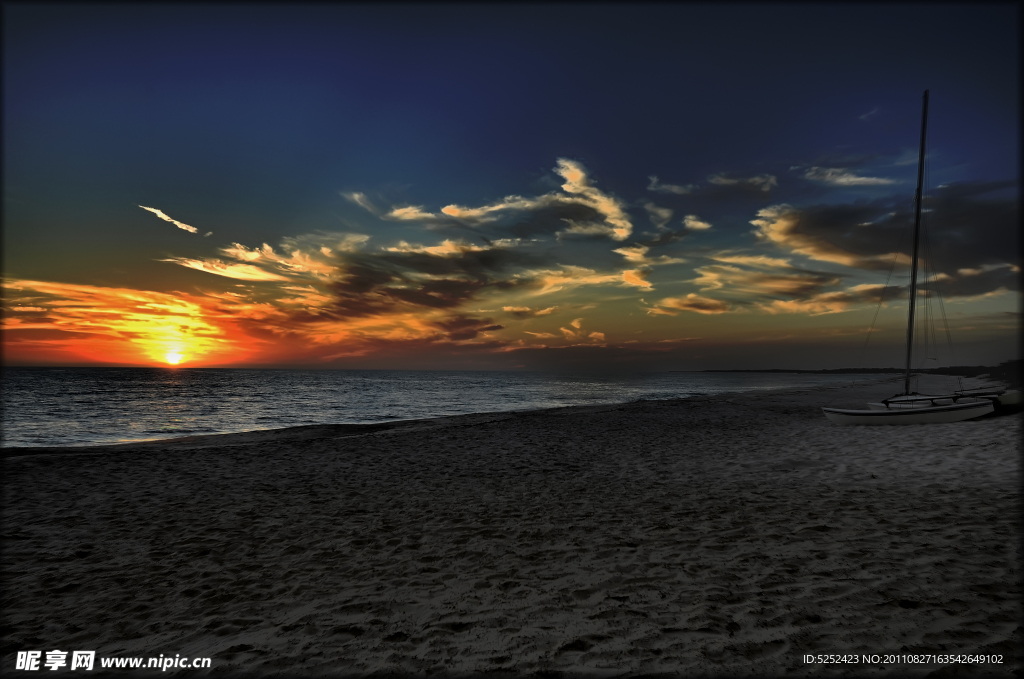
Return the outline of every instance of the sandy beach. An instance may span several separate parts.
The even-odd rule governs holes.
[[[93,448],[5,449],[3,510],[4,670],[12,670],[18,650],[95,650],[98,657],[176,655],[213,658],[211,668],[163,673],[283,675],[676,675],[1011,676],[1021,669],[1020,414],[952,424],[840,428],[824,420],[819,405],[854,406],[896,390],[878,384],[510,413],[496,413],[376,425],[329,425]],[[805,654],[909,654],[980,654],[1002,656],[1003,664],[813,664]]]

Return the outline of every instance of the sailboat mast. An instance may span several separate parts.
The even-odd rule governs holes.
[[[929,92],[925,89],[923,97],[923,106],[917,184],[915,199],[915,213],[911,279],[909,294],[909,317],[908,321],[904,387],[904,394],[910,394],[911,365],[912,355],[918,262],[919,241],[922,205],[922,192],[924,169]]]

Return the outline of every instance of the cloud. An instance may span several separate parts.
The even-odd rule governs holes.
[[[684,223],[687,229],[694,230],[706,230],[711,228],[711,224],[701,220],[695,215],[686,215],[684,219]]]
[[[232,338],[223,326],[223,320],[207,298],[179,293],[164,293],[142,290],[28,280],[4,280],[4,303],[26,311],[23,301],[32,300],[32,316],[28,318],[12,318],[6,313],[3,322],[7,354],[36,355],[51,361],[55,355],[66,360],[131,363],[166,363],[168,353],[182,354],[189,361],[210,354],[234,353],[239,356],[247,355],[245,344]]]
[[[558,337],[552,333],[542,332],[538,333],[529,331],[524,331],[525,333],[533,336],[539,339],[552,339]]]
[[[795,271],[784,273],[778,273],[767,271],[753,271],[735,266],[715,264],[696,268],[697,278],[692,281],[703,291],[710,290],[723,290],[734,294],[739,293],[746,297],[766,297],[779,296],[791,298],[805,298],[815,295],[840,282],[841,278],[837,275],[815,272]]]
[[[814,205],[800,208],[785,204],[770,206],[758,211],[758,219],[752,220],[758,238],[788,252],[857,269],[886,271],[895,257],[901,267],[909,263],[913,217],[910,200],[905,197],[892,197],[865,203]],[[1004,196],[1005,190],[1016,186],[1013,182],[956,183],[938,187],[925,196],[925,237],[922,242],[922,258],[931,270],[959,278],[958,270],[1000,265],[1019,266],[1018,235],[1018,212],[1016,196]]]
[[[513,195],[491,204],[477,207],[470,207],[451,204],[444,206],[439,214],[427,211],[421,206],[407,206],[390,209],[381,218],[394,221],[416,221],[431,225],[459,225],[475,227],[496,222],[505,216],[526,213],[562,212],[557,217],[557,229],[561,234],[602,235],[621,242],[632,234],[632,224],[621,200],[596,188],[581,163],[565,158],[558,158],[554,172],[564,180],[560,187],[563,193],[553,192],[531,198]]]
[[[335,258],[340,254],[358,252],[370,238],[362,234],[320,232],[282,239],[281,253],[266,243],[254,249],[238,243],[219,249],[220,253],[243,264],[227,263],[215,258],[192,258],[176,257],[162,260],[220,276],[253,281],[287,281],[296,276],[309,276],[327,279],[335,273],[338,263]]]
[[[281,244],[282,249],[291,254],[297,251],[304,251],[310,254],[317,253],[330,257],[334,252],[347,253],[353,253],[362,250],[370,239],[370,235],[345,232],[332,232],[318,231],[313,233],[283,238]]]
[[[402,221],[432,221],[437,219],[438,215],[425,211],[419,206],[405,206],[407,207],[394,208],[382,216],[383,219]]]
[[[441,321],[434,322],[433,325],[444,332],[447,340],[460,342],[474,339],[484,333],[504,329],[503,325],[495,324],[489,319],[482,319],[461,315],[456,315]]]
[[[486,293],[541,287],[537,265],[545,263],[545,258],[510,247],[478,246],[448,239],[435,246],[402,243],[375,251],[336,253],[332,261],[333,268],[326,285],[335,299],[335,311],[353,318],[388,315],[419,309],[454,309]]]
[[[622,279],[624,284],[630,286],[646,289],[653,289],[653,285],[645,279],[648,274],[647,270],[637,269],[632,270],[627,270],[622,272]]]
[[[977,276],[1000,269],[1008,269],[1014,273],[1020,273],[1020,267],[1004,262],[997,264],[985,264],[978,268],[962,268],[957,270],[958,274],[963,277]],[[950,278],[947,275],[946,279]]]
[[[862,121],[865,121],[879,113],[880,109],[878,107],[874,107],[872,110],[857,117]]]
[[[748,178],[729,178],[721,174],[718,174],[709,176],[708,181],[713,184],[724,186],[730,186],[743,185],[756,188],[764,192],[768,192],[773,188],[778,186],[777,179],[774,175],[768,174],[764,174]]]
[[[765,208],[758,212],[758,218],[750,221],[756,228],[754,232],[759,239],[775,244],[788,251],[819,260],[862,269],[887,269],[894,253],[885,251],[878,246],[883,242],[893,243],[892,228],[895,215],[880,222],[870,222],[872,218],[882,217],[878,210],[862,205],[846,205],[824,206],[808,209],[797,209],[785,203]],[[884,240],[876,238],[885,235]]]
[[[287,281],[291,279],[266,271],[259,267],[247,264],[226,263],[218,259],[195,259],[180,257],[172,257],[161,261],[174,263],[179,265],[220,276],[242,280],[253,281]]]
[[[632,225],[620,201],[604,193],[593,187],[582,164],[559,157],[555,171],[567,181],[560,188],[603,215],[608,235],[615,240],[624,240],[632,233]],[[575,228],[590,229],[597,225],[571,224],[569,232]]]
[[[562,265],[561,270],[547,270],[530,272],[539,284],[540,288],[536,294],[546,294],[585,285],[619,285],[627,287],[652,288],[651,284],[644,279],[645,272],[637,270],[628,270],[616,273],[599,273],[592,269],[573,265]]]
[[[264,243],[262,247],[251,250],[240,244],[234,243],[230,246],[220,250],[224,255],[246,262],[258,262],[269,265],[283,273],[294,274],[308,273],[323,277],[330,275],[335,269],[334,263],[323,259],[330,257],[331,250],[326,247],[327,253],[320,249],[305,251],[296,247],[291,247],[284,254],[276,252],[271,246]],[[222,267],[218,260],[203,260],[218,270]],[[253,280],[283,280],[276,274],[268,273],[267,276],[278,276],[274,279],[267,277]],[[241,270],[241,265],[229,265],[234,270]],[[250,269],[256,269],[250,265]],[[193,262],[198,260],[187,260]]]
[[[599,341],[605,341],[605,334],[600,332],[591,332],[587,337]]]
[[[472,208],[451,204],[442,208],[441,213],[450,217],[474,225],[497,221],[502,213],[520,211],[535,211],[568,203],[567,196],[551,193],[533,198],[526,198],[516,195],[507,196],[501,201],[488,205]]]
[[[920,285],[925,294],[936,293],[947,299],[962,297],[967,298],[981,297],[995,293],[1014,291],[1020,290],[1020,281],[1019,268],[1011,265],[1004,265],[978,269],[962,269],[954,275],[942,274]]]
[[[198,228],[183,223],[173,219],[158,209],[139,205],[140,208],[151,212],[160,218],[175,225],[179,228],[192,233],[198,233]],[[205,235],[210,235],[209,233]]]
[[[891,163],[894,166],[899,166],[916,165],[919,161],[919,149],[907,148],[902,151]]]
[[[650,182],[646,190],[661,193],[683,195],[691,193],[695,187],[694,185],[686,185],[660,184],[657,176],[649,176]]]
[[[342,192],[341,195],[345,198],[363,208],[372,214],[379,215],[380,211],[368,198],[363,192]]]
[[[455,257],[470,252],[479,252],[491,249],[486,247],[469,244],[459,241],[454,241],[446,239],[440,245],[434,246],[412,245],[404,241],[400,241],[396,246],[384,248],[389,252],[394,252],[428,254],[444,257]]]
[[[582,325],[583,318],[577,318],[572,321],[571,322],[570,324],[573,328],[580,329]]]
[[[647,202],[643,206],[647,212],[652,223],[657,229],[661,230],[666,228],[666,224],[671,220],[673,213],[672,209],[660,207],[651,202]]]
[[[710,259],[720,262],[750,266],[761,268],[793,268],[789,260],[785,259],[769,257],[764,255],[735,255],[727,253],[720,253],[716,255],[709,256]]]
[[[808,169],[802,176],[806,179],[823,183],[833,186],[854,186],[885,185],[898,184],[896,180],[883,178],[859,176],[843,168],[824,168],[815,166]]]
[[[650,248],[644,245],[636,244],[637,245],[626,246],[613,250],[613,252],[620,254],[628,261],[634,263],[646,263],[646,254]]]
[[[501,309],[517,318],[523,319],[540,316],[549,315],[558,309],[556,305],[548,308],[535,310],[527,306],[505,306]]]
[[[721,301],[691,293],[683,297],[672,297],[666,298],[657,303],[657,307],[648,310],[655,314],[675,315],[680,311],[687,311],[707,315],[712,315],[724,313],[730,310],[730,304]]]
[[[650,258],[646,254],[651,248],[647,245],[638,243],[633,245],[621,247],[613,250],[613,252],[622,255],[629,263],[647,266],[651,266],[686,262],[685,259],[677,258],[666,256],[661,256]]]
[[[856,304],[877,304],[882,296],[883,284],[862,284],[842,291],[822,292],[801,299],[778,300],[757,304],[761,309],[771,314],[784,313],[803,313],[813,315],[819,315],[843,312]],[[889,286],[886,290],[885,299],[890,301],[906,294],[905,288]]]
[[[459,347],[459,351],[494,352],[507,350],[509,343],[489,335],[505,328],[489,319],[434,309],[399,310],[383,317],[353,317],[337,313],[333,298],[314,285],[288,285],[194,295],[28,281],[4,281],[5,302],[16,308],[26,308],[29,300],[37,311],[4,315],[5,348],[16,360],[117,362],[131,364],[166,363],[168,353],[184,355],[187,363],[199,361],[230,363],[256,356],[265,361],[274,357],[288,363],[317,364],[345,357],[403,355],[421,355],[429,346],[443,353],[445,346]]]

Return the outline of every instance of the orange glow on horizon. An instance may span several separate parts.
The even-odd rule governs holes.
[[[207,297],[118,288],[19,280],[4,282],[8,305],[18,304],[23,313],[5,314],[3,321],[5,355],[12,360],[105,363],[162,366],[179,364],[187,360],[190,364],[233,363],[246,359],[254,342],[236,329],[230,314],[224,312],[220,300]],[[23,300],[32,300],[30,307]]]

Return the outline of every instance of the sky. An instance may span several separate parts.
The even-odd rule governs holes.
[[[600,370],[803,369],[902,366],[923,91],[930,91],[919,319],[947,319],[951,339],[919,330],[918,366],[994,364],[1016,357],[1020,321],[1018,4],[1000,4],[397,4],[5,4],[3,10],[3,358],[5,365]]]

